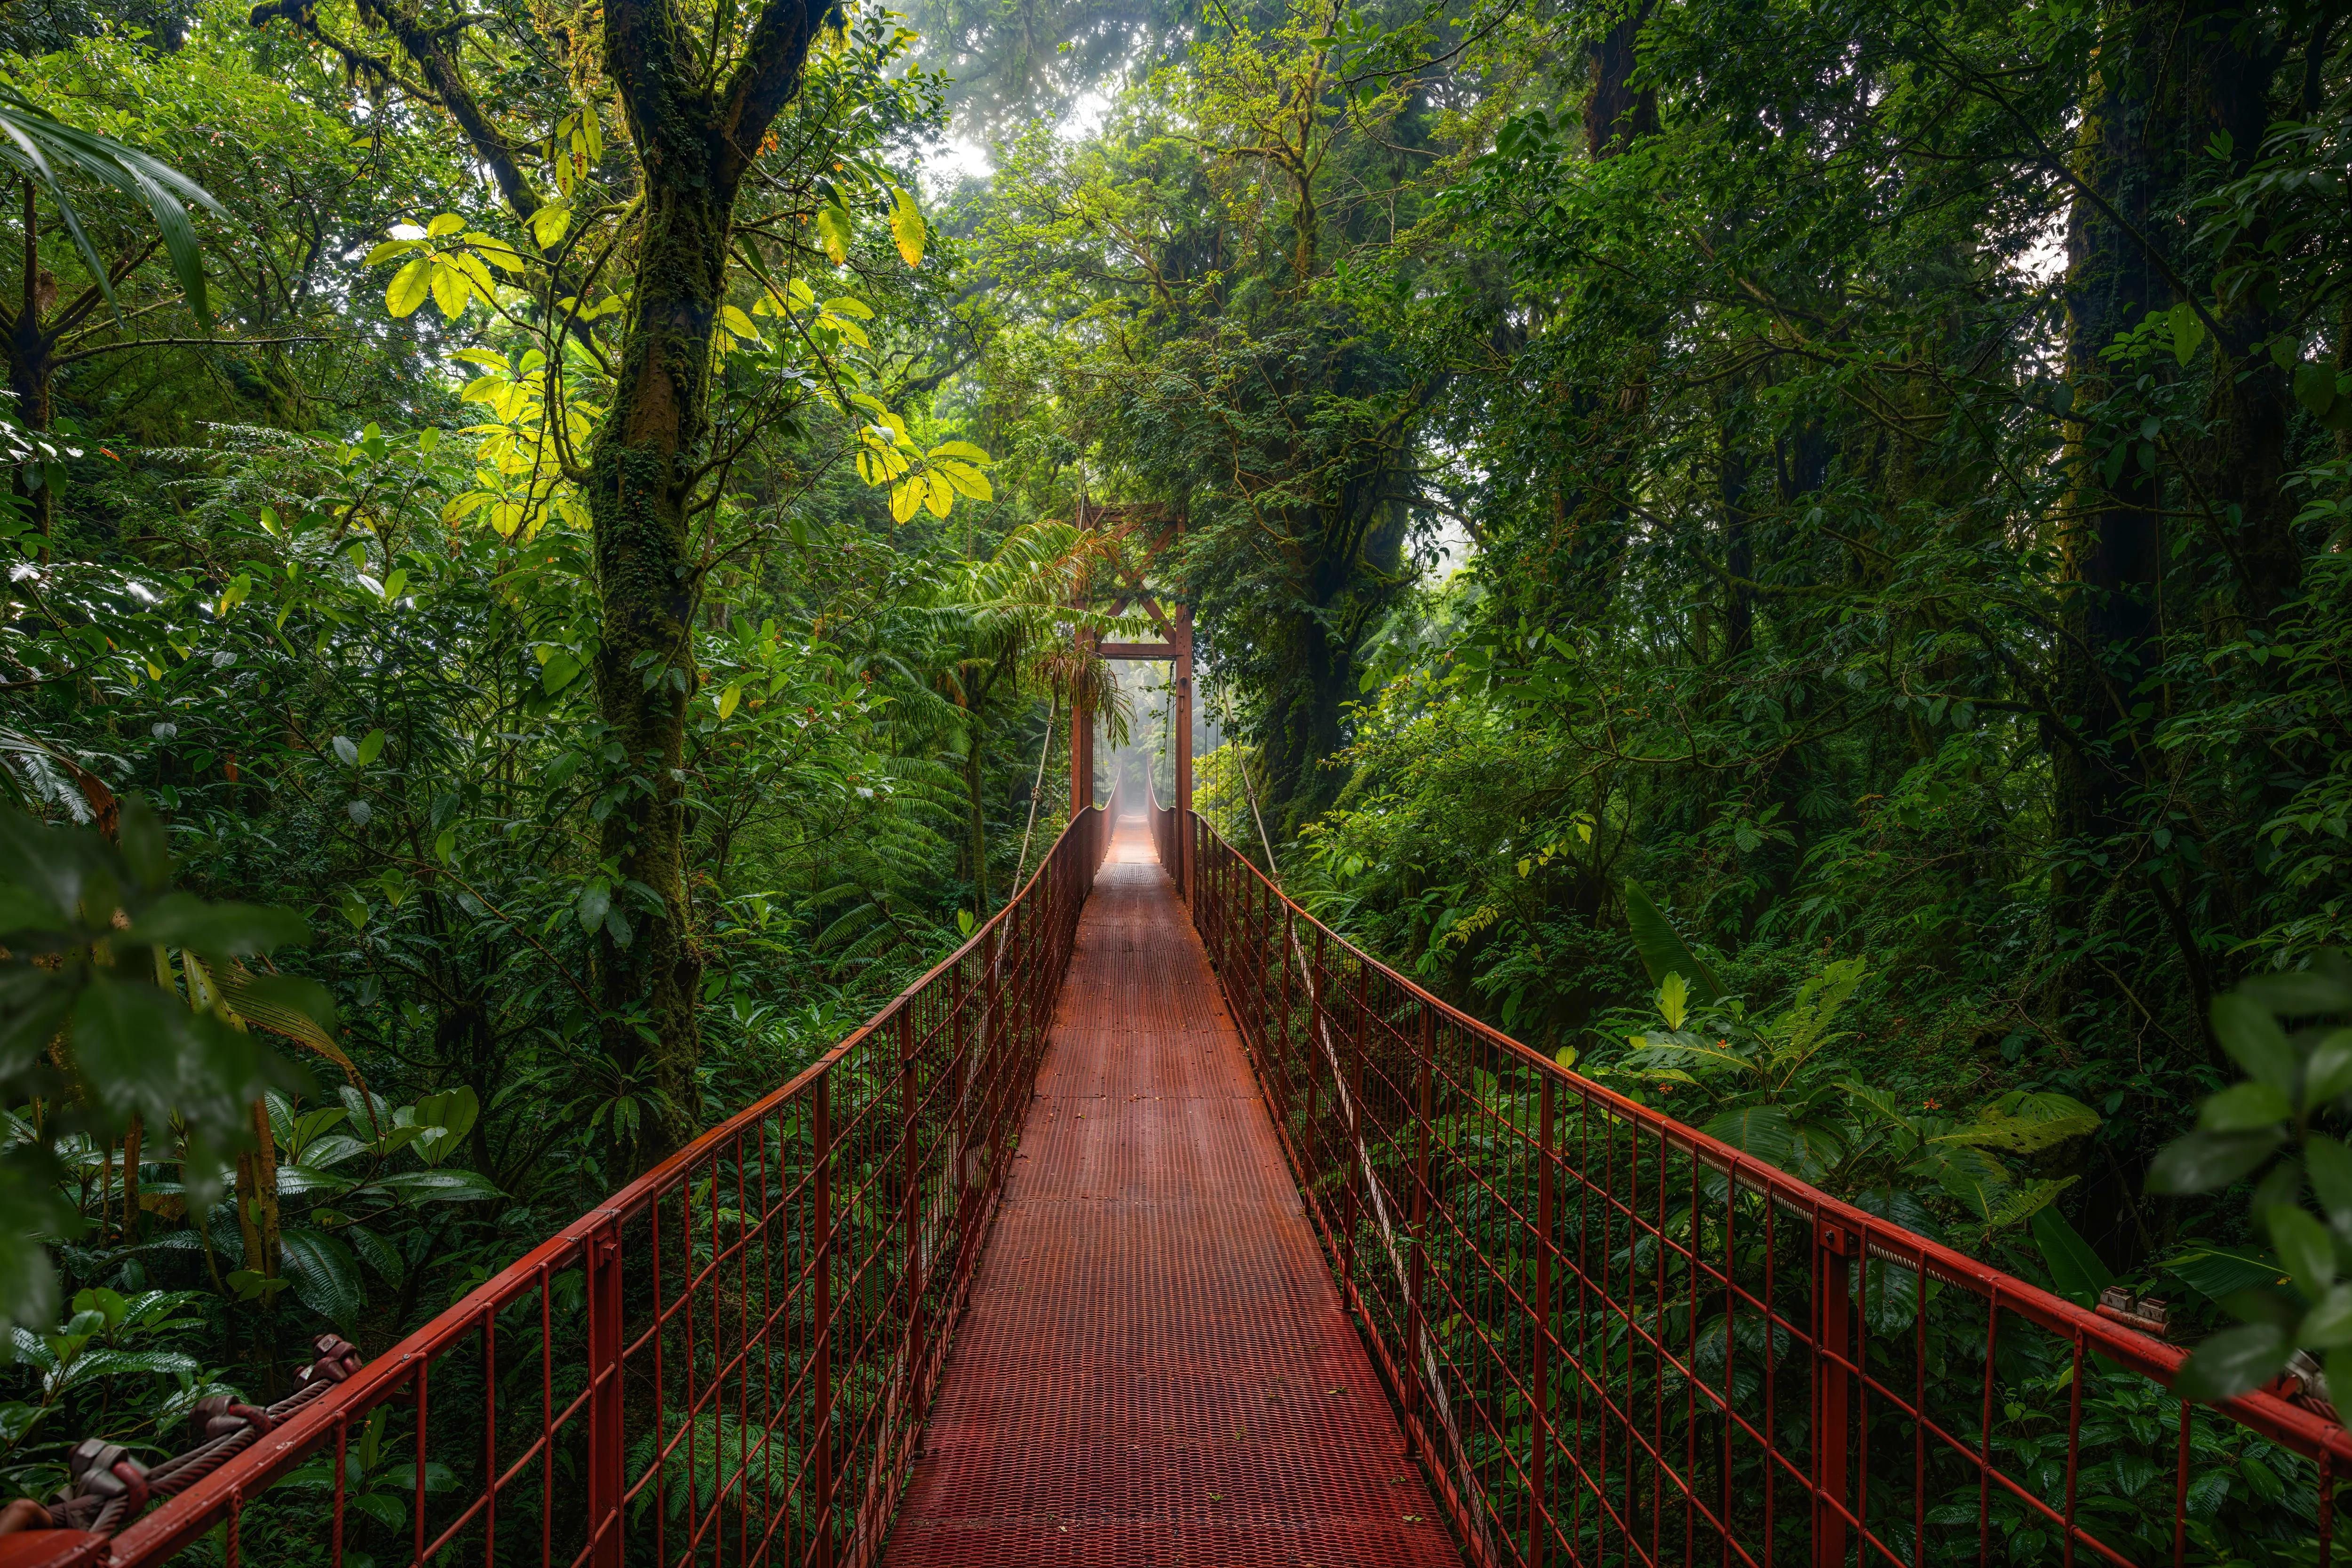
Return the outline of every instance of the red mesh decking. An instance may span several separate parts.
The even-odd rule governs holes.
[[[1459,1563],[1331,1279],[1202,949],[1139,817],[1122,823],[1084,914],[1019,1151],[884,1562],[894,1568],[995,1564],[1278,1564],[1289,1568]]]

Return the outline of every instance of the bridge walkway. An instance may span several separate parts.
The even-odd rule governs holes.
[[[1084,912],[1019,1152],[884,1559],[886,1568],[978,1568],[992,1564],[1454,1568],[1460,1563],[1326,1266],[1198,936],[1152,849],[1145,818],[1122,819]]]

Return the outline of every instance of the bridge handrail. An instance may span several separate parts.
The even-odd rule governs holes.
[[[2121,1565],[2136,1560],[2092,1531],[2077,1511],[2083,1373],[2095,1355],[2169,1389],[2188,1352],[1863,1209],[1570,1069],[1452,1005],[1329,930],[1194,811],[1192,913],[1259,1074],[1293,1169],[1347,1295],[1474,1561],[1580,1561],[1593,1535],[1615,1532],[1626,1561],[1660,1562],[1656,1509],[1645,1548],[1635,1498],[1616,1508],[1605,1454],[1591,1469],[1588,1427],[1643,1455],[1655,1502],[1750,1565],[1786,1555],[1740,1539],[1759,1507],[1733,1495],[1732,1477],[1801,1499],[1816,1564],[1926,1562],[1891,1535],[1872,1429],[1906,1421],[1915,1435],[1912,1542],[1926,1541],[1928,1457],[1984,1498],[1978,1530],[1990,1537],[1992,1500],[2060,1536],[2070,1564],[2078,1548]],[[2057,1336],[2072,1360],[2064,1497],[2055,1504],[2002,1468],[1988,1439],[2004,1314]],[[1928,1406],[1924,1359],[1908,1394],[1869,1354],[1885,1349],[1887,1301],[1908,1295],[1923,1346],[1934,1295],[1904,1283],[1916,1275],[1955,1287],[1983,1308],[1982,1406],[1953,1417]],[[1595,1310],[1653,1363],[1652,1395],[1671,1382],[1685,1443],[1711,1422],[1721,1463],[1674,1454],[1663,1415],[1645,1420],[1629,1373],[1618,1400],[1569,1352],[1554,1274],[1579,1295],[1579,1333]],[[2352,1436],[2327,1412],[2265,1390],[2221,1402],[2223,1415],[2316,1465],[2319,1562],[2328,1561],[2336,1481],[2352,1470]],[[1742,1405],[1732,1365],[1759,1331],[1778,1345],[1759,1376],[1767,1387],[1795,1382],[1778,1369],[1793,1359],[1808,1363],[1796,1392],[1822,1440],[1796,1443]],[[1533,1280],[1495,1263],[1470,1207],[1501,1214],[1515,1243],[1534,1253]],[[2189,1405],[2181,1404],[2168,1558],[2182,1562],[2190,1479]],[[1764,1279],[1743,1275],[1734,1191],[1760,1201]],[[1593,1265],[1584,1210],[1563,1242],[1562,1195],[1598,1202],[1604,1258]],[[1772,1264],[1785,1251],[1804,1261],[1802,1317]],[[1580,1400],[1571,1443],[1552,1404],[1561,1376]],[[1528,1435],[1515,1446],[1494,1405],[1518,1397]],[[1545,1481],[1562,1462],[1577,1507],[1558,1509]],[[1634,1269],[1646,1245],[1658,1288],[1645,1303]],[[1704,1306],[1721,1305],[1723,1330],[1702,1346]],[[1584,1141],[1572,1160],[1559,1128],[1570,1118]],[[1721,1241],[1719,1262],[1699,1237],[1712,1220]],[[1449,1335],[1430,1327],[1439,1316],[1471,1321]]]
[[[226,1523],[228,1568],[238,1568],[241,1530],[256,1500],[332,1445],[317,1526],[340,1563],[353,1514],[353,1447],[383,1434],[386,1411],[414,1411],[414,1461],[404,1490],[407,1562],[419,1566],[478,1533],[487,1563],[500,1523],[537,1541],[541,1568],[621,1568],[625,1535],[652,1534],[655,1563],[690,1559],[714,1530],[739,1534],[756,1513],[764,1531],[744,1559],[856,1564],[872,1555],[900,1485],[1017,1131],[1078,916],[1118,809],[1113,800],[1073,817],[1014,898],[861,1026],[782,1085],[706,1131],[364,1365],[338,1340],[312,1368],[331,1389],[263,1412],[215,1413],[211,1456],[152,1512],[141,1467],[110,1449],[84,1489],[114,1499],[119,1532],[47,1541],[40,1561],[48,1567],[154,1564]],[[463,1397],[481,1403],[465,1436],[482,1449],[471,1495],[442,1501],[434,1468],[463,1458],[431,1438],[433,1374],[468,1339],[480,1342],[483,1368],[451,1370]],[[533,1342],[535,1320],[535,1413],[497,1387],[501,1337]],[[586,1342],[577,1366],[557,1367],[558,1303],[576,1273]],[[750,1321],[753,1241],[759,1241],[760,1321]],[[687,1384],[675,1432],[665,1374]],[[673,1485],[683,1485],[687,1520],[674,1526]],[[537,1513],[507,1498],[529,1482]],[[672,1199],[683,1199],[671,1234],[661,1224]],[[746,1437],[751,1404],[761,1405],[758,1437]],[[57,1520],[88,1525],[95,1509]]]

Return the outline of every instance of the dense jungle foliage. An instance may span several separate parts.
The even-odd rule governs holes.
[[[0,680],[7,994],[0,1025],[0,1311],[19,1323],[0,1384],[0,1494],[46,1492],[83,1435],[152,1446],[206,1393],[274,1391],[326,1326],[377,1352],[624,1179],[803,1065],[1009,897],[1066,816],[1066,715],[1087,704],[1167,755],[1162,688],[1115,684],[1076,636],[1129,626],[1138,583],[1192,611],[1215,726],[1200,805],[1332,925],[1528,1043],[1839,1194],[2081,1298],[2122,1280],[2203,1330],[2248,1315],[2210,1387],[2253,1387],[2301,1348],[2352,1374],[2352,1162],[2326,1131],[2351,1063],[2352,804],[2352,13],[2343,0],[1521,0],[992,5],[383,0],[13,0],[0,11],[0,157],[10,162]],[[2296,1562],[2312,1530],[2310,1482],[2218,1425],[2200,1439],[2214,1552]]]

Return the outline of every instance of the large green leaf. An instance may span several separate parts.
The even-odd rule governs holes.
[[[0,156],[46,190],[99,289],[110,306],[116,304],[108,268],[84,233],[78,211],[59,178],[60,169],[108,185],[147,208],[174,275],[204,333],[210,334],[213,323],[200,250],[185,204],[191,202],[220,214],[221,205],[199,184],[143,151],[58,121],[10,88],[0,87]]]
[[[1705,1002],[1719,1002],[1726,994],[1712,972],[1693,953],[1639,883],[1628,879],[1622,888],[1634,944],[1653,982],[1661,984],[1668,973],[1681,973]]]
[[[167,895],[144,912],[124,934],[123,941],[137,945],[191,949],[208,955],[247,955],[300,942],[309,932],[307,922],[290,910],[235,903],[207,903],[184,892]]]
[[[479,1117],[479,1104],[474,1089],[463,1085],[423,1099],[415,1107],[415,1123],[429,1130],[416,1141],[415,1149],[429,1165],[438,1167],[471,1130]]]
[[[2087,1105],[2059,1093],[2012,1091],[1993,1101],[1978,1119],[1937,1135],[1936,1142],[1969,1144],[2013,1153],[2032,1153],[2098,1130],[2103,1119]]]
[[[1860,1105],[1904,1131],[1913,1131],[1913,1119],[1887,1091],[1851,1079],[1842,1079],[1837,1082],[1836,1088]]]
[[[2253,1078],[2289,1094],[2294,1089],[2298,1056],[2269,1009],[2242,993],[2232,993],[2217,998],[2210,1006],[2210,1017],[2216,1037],[2228,1054]]]
[[[2273,1128],[2238,1133],[2193,1131],[2166,1146],[2151,1163],[2146,1185],[2150,1193],[2168,1195],[2181,1195],[2215,1191],[2252,1173],[2278,1149],[2285,1138],[2283,1129]]]
[[[2265,1251],[2245,1247],[2223,1247],[2194,1241],[2158,1266],[2209,1299],[2219,1302],[2250,1289],[2282,1282],[2285,1272],[2279,1260]]]
[[[2173,1388],[2185,1398],[2213,1401],[2252,1391],[2276,1375],[2284,1366],[2294,1349],[2292,1331],[2281,1325],[2259,1322],[2225,1330],[2204,1341],[2183,1365]]]
[[[2044,1206],[2032,1215],[2031,1227],[2035,1244],[2051,1271],[2057,1292],[2084,1308],[2095,1307],[2102,1292],[2114,1282],[2114,1277],[2095,1252],[2054,1206]]]
[[[477,1173],[459,1170],[427,1170],[398,1173],[378,1178],[371,1186],[388,1190],[413,1203],[486,1201],[500,1195],[493,1184]]]
[[[352,1250],[338,1239],[312,1227],[296,1227],[286,1230],[281,1238],[284,1268],[299,1301],[349,1331],[367,1302],[367,1292]]]
[[[1786,1113],[1777,1106],[1760,1105],[1733,1109],[1720,1113],[1702,1128],[1710,1136],[1776,1168],[1788,1168],[1795,1152],[1795,1132]]]

